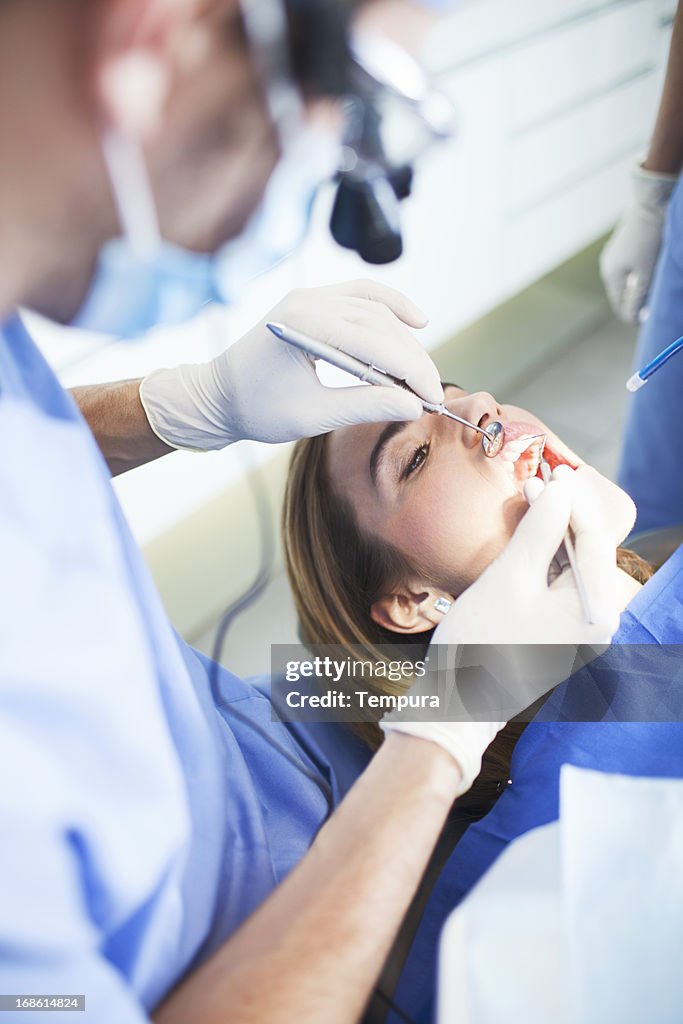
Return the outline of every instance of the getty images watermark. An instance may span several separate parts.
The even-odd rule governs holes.
[[[594,721],[683,722],[683,646],[654,644],[601,646],[551,645],[442,645],[426,653],[418,644],[389,645],[368,649],[331,645],[273,645],[271,649],[271,694],[274,719],[292,722],[336,722],[348,724],[374,722],[389,712],[412,720],[435,721],[508,721],[514,717],[526,721]]]
[[[425,677],[427,670],[427,661],[392,658],[369,659],[360,652],[356,656],[336,657],[326,653],[298,659],[289,659],[285,662],[283,696],[286,707],[290,709],[322,709],[357,710],[374,709],[404,710],[410,707],[438,710],[440,702],[438,694],[409,693],[411,684]],[[314,680],[315,686],[295,686],[295,684]],[[398,684],[402,684],[403,692],[383,692],[393,689]]]

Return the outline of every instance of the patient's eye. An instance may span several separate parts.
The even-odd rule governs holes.
[[[430,442],[424,442],[414,449],[408,461],[404,467],[400,477],[401,480],[405,480],[412,474],[421,467],[426,460],[430,449]]]

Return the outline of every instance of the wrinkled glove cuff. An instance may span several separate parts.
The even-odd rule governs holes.
[[[408,722],[386,716],[378,723],[385,735],[393,731],[417,737],[437,744],[449,753],[459,766],[461,773],[461,781],[454,795],[457,797],[468,791],[481,770],[482,757],[485,751],[500,730],[505,726],[506,722],[476,722],[452,723],[430,722]]]
[[[638,205],[659,214],[665,209],[678,180],[678,175],[650,171],[645,169],[639,161],[632,168],[632,177],[634,197]]]
[[[154,370],[142,379],[139,391],[140,399],[152,430],[160,439],[173,448],[196,452],[222,449],[242,437],[230,428],[230,402],[218,385],[213,362]]]

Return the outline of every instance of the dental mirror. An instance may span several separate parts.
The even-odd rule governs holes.
[[[487,458],[494,458],[499,454],[503,447],[505,442],[505,433],[503,425],[500,421],[492,421],[485,429],[481,441],[482,448]]]
[[[485,429],[453,413],[443,406],[434,407],[434,410],[456,421],[477,431],[482,435],[481,442],[482,450],[487,458],[495,458],[501,451],[505,442],[505,433],[503,425],[500,421],[492,421]]]

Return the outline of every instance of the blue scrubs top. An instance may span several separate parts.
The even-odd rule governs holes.
[[[86,1019],[101,1024],[140,1024],[184,973],[212,952],[264,898],[303,855],[328,809],[321,792],[248,728],[230,716],[230,703],[257,721],[308,766],[311,760],[281,724],[271,722],[270,702],[255,689],[226,672],[221,673],[223,708],[217,709],[210,698],[206,661],[175,637],[117,503],[103,459],[76,406],[60,386],[17,318],[0,328],[0,878],[0,993],[86,994]],[[20,1013],[19,1021],[45,1020],[44,1013]]]
[[[638,510],[637,530],[648,530],[683,523],[683,354],[679,354],[651,378],[645,386],[629,398],[619,473],[619,484],[634,497]],[[640,332],[634,360],[634,370],[640,369],[683,333],[683,175],[677,183],[669,205],[660,254],[648,297],[649,315]]]

